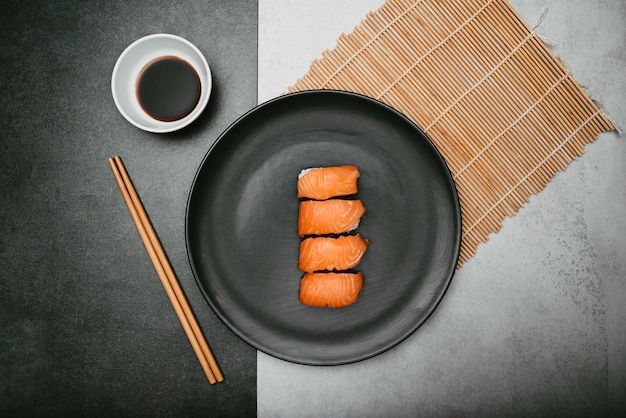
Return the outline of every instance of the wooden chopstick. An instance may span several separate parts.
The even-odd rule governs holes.
[[[108,158],[108,160],[124,199],[144,245],[187,336],[210,383],[213,384],[224,380],[223,376],[207,343],[200,329],[175,275],[130,179],[120,157]]]

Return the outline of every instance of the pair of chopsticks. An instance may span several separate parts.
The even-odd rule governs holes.
[[[107,158],[124,199],[144,245],[187,336],[210,383],[211,384],[225,380],[202,333],[159,241],[122,162],[120,156],[113,158]]]

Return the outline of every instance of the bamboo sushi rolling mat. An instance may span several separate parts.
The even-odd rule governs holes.
[[[428,135],[445,159],[457,187],[462,215],[462,239],[458,267],[475,255],[479,243],[487,241],[489,234],[499,230],[505,217],[515,215],[532,195],[541,191],[558,171],[565,169],[600,132],[616,130],[611,122],[581,88],[565,67],[544,44],[540,38],[505,0],[389,0],[377,10],[369,13],[350,35],[341,35],[335,48],[322,54],[321,59],[314,61],[306,74],[289,88],[289,92],[318,89],[331,89],[355,92],[380,100],[406,115]]]

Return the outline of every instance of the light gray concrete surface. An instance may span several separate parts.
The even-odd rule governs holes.
[[[477,254],[458,271],[448,293],[434,315],[409,339],[386,353],[360,363],[336,367],[315,367],[296,365],[258,353],[258,413],[259,417],[307,416],[626,416],[626,249],[626,141],[615,133],[604,133],[585,149],[585,154],[560,173],[514,217],[505,220],[502,230],[479,247]],[[622,128],[626,126],[626,30],[626,0],[513,0],[509,1],[527,22],[533,23],[546,7],[548,12],[536,31],[557,44],[552,48],[592,97],[602,101],[607,114]],[[312,60],[335,45],[340,32],[350,33],[367,11],[378,8],[383,1],[318,0],[305,2],[293,0],[259,0],[259,102],[278,96],[307,71]]]

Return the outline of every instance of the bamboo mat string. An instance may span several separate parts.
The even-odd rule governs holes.
[[[514,216],[533,194],[540,192],[558,171],[564,170],[600,132],[615,130],[613,123],[587,95],[562,62],[556,58],[535,31],[548,11],[543,9],[536,22],[530,27],[505,0],[387,0],[379,9],[368,13],[352,33],[339,36],[335,49],[322,52],[322,59],[314,60],[308,72],[289,88],[288,92],[317,89],[332,89],[356,92],[379,100],[400,111],[424,130],[444,157],[457,187],[463,220],[459,267],[473,256],[479,244],[486,241],[490,234],[499,230],[505,217]]]
[[[496,207],[514,191],[519,185],[523,183],[531,177],[534,172],[538,169],[557,152],[583,128],[592,120],[600,114],[600,111],[598,111],[592,115],[568,137],[566,141],[561,144],[553,151],[546,157],[535,167],[527,174],[510,190],[504,195],[493,205],[475,222],[464,232],[463,236],[467,235],[471,230],[475,227]]]
[[[441,112],[439,116],[425,128],[425,131],[429,131],[433,126],[461,101],[468,95],[478,88],[484,82],[488,79],[506,62],[531,38],[535,34],[529,33],[519,45],[518,45],[512,50],[496,65],[487,73],[475,84],[471,88],[464,92],[461,96],[456,99],[445,109]]]
[[[342,70],[351,62],[364,50],[372,43],[383,33],[390,27],[394,25],[394,24],[408,13],[420,3],[420,1],[417,1],[391,21],[384,26],[379,32],[376,36],[372,37],[368,42],[355,52],[354,52],[352,56],[345,60],[346,61],[342,64],[331,74],[328,77],[322,84],[322,88],[328,84],[332,79],[335,76]]]
[[[455,35],[462,30],[469,24],[485,9],[491,4],[493,0],[489,0],[467,20],[445,38],[429,50],[421,57],[402,73],[402,75],[383,90],[375,99],[380,99],[401,80],[406,77],[409,73],[415,69],[419,63],[420,63],[429,56],[435,51],[440,48],[445,44]]]
[[[456,180],[466,170],[478,159],[499,139],[523,119],[527,116],[544,100],[551,94],[553,90],[557,88],[563,81],[569,77],[569,74],[565,74],[551,86],[549,90],[544,93],[540,98],[521,114],[503,131],[496,136],[491,140],[464,166],[455,173],[453,178]],[[428,131],[431,126],[425,130]]]

